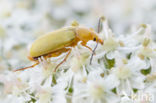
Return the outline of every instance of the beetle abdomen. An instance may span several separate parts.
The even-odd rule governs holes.
[[[74,30],[66,28],[67,29],[62,29],[55,31],[49,33],[40,37],[36,40],[35,40],[30,49],[30,54],[28,54],[32,57],[36,57],[44,55],[58,50],[70,45],[76,37]]]

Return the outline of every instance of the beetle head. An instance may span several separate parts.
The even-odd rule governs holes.
[[[77,34],[79,39],[83,41],[88,42],[90,40],[94,40],[92,41],[99,42],[101,44],[103,44],[103,40],[99,38],[95,32],[93,30],[85,28],[79,27],[76,31]]]

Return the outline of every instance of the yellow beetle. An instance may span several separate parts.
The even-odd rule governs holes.
[[[68,52],[63,61],[58,64],[55,69],[56,72],[56,70],[62,63],[66,61],[67,58],[71,52],[71,48],[65,48],[68,47],[72,47],[76,46],[79,41],[83,41],[80,43],[87,48],[92,51],[92,49],[86,45],[89,40],[92,40],[97,42],[98,43],[103,44],[103,40],[98,37],[96,32],[93,31],[93,30],[78,26],[78,24],[76,25],[74,24],[70,27],[64,28],[51,32],[48,33],[40,37],[32,43],[29,54],[28,58],[32,61],[35,61],[36,63],[34,65],[27,67],[15,70],[16,71],[24,70],[28,68],[31,68],[39,64],[39,60],[38,60],[42,55],[46,60],[46,58],[55,57],[56,57],[62,54],[63,53]],[[101,21],[101,18],[98,20]],[[100,25],[100,22],[99,23]]]

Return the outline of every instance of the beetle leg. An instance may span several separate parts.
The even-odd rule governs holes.
[[[87,48],[92,52],[92,49],[88,46],[85,44],[87,43],[81,42],[81,46],[82,45]]]
[[[87,43],[81,42],[82,45],[87,48],[92,52],[93,52],[94,56],[95,55],[95,51],[94,53],[93,51],[90,47],[85,44]]]
[[[14,70],[14,72],[18,71],[22,71],[26,69],[32,68],[39,64],[39,61],[36,62],[36,63],[31,66],[25,67],[20,69]]]
[[[55,68],[54,72],[56,72],[57,68],[66,61],[68,57],[71,52],[71,49],[69,49],[69,51],[63,60],[63,61],[58,64]]]

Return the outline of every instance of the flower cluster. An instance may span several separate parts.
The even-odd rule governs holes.
[[[155,103],[156,101],[156,46],[155,37],[156,37],[152,31],[156,30],[153,28],[151,31],[151,24],[155,28],[155,16],[150,16],[155,14],[155,0],[145,1],[147,0],[142,0],[142,5],[137,5],[141,2],[134,0],[125,0],[127,1],[119,0],[113,2],[110,0],[54,0],[0,0],[0,103]],[[40,64],[33,68],[18,72],[11,71],[26,65],[31,62],[26,59],[27,50],[26,45],[31,42],[40,35],[57,28],[59,28],[67,24],[73,19],[77,19],[81,23],[92,26],[95,24],[95,17],[104,13],[110,21],[108,25],[108,20],[105,20],[102,25],[102,31],[97,35],[104,40],[104,44],[98,46],[93,57],[92,64],[90,64],[90,59],[92,54],[93,53],[79,43],[74,47],[66,62],[61,65],[55,73],[54,70],[56,65],[62,61],[66,54],[65,53],[57,57],[46,60],[42,57],[40,59]],[[86,44],[93,49],[97,43],[90,41]],[[133,32],[130,33],[128,28],[131,24]],[[143,22],[149,22],[150,24],[139,24]],[[138,27],[132,26],[138,24],[140,25]],[[126,32],[122,36],[121,32]]]
[[[40,64],[32,69],[14,73],[10,72],[1,76],[2,89],[1,96],[6,99],[0,101],[6,102],[8,100],[32,103],[105,103],[154,103],[156,94],[155,88],[156,84],[155,82],[156,78],[155,70],[156,54],[156,45],[151,36],[152,34],[150,25],[143,24],[139,26],[137,31],[131,34],[127,35],[123,35],[116,37],[108,25],[107,20],[104,20],[103,27],[101,32],[99,35],[104,41],[104,45],[99,45],[94,56],[91,66],[90,63],[90,57],[92,53],[86,48],[79,43],[75,48],[72,48],[72,52],[66,63],[62,64],[59,68],[57,72],[53,72],[56,65],[58,63],[64,58],[64,54],[56,58],[52,58],[47,61],[42,58],[41,57]],[[97,44],[90,40],[87,45],[93,48]]]

